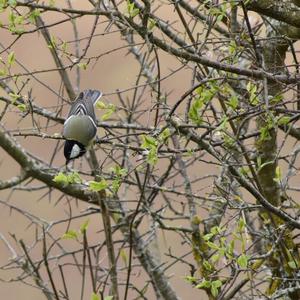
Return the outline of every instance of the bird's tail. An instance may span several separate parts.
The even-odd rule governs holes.
[[[90,98],[92,101],[94,105],[95,105],[100,98],[101,98],[102,94],[103,93],[98,90],[94,90],[88,89],[83,91],[83,98]]]

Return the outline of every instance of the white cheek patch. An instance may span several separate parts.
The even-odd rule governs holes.
[[[72,115],[66,119],[64,123],[64,128],[70,120],[75,116],[73,115]]]
[[[73,158],[74,158],[78,157],[81,151],[80,147],[76,144],[74,144],[74,147],[73,145],[70,155],[71,160]]]

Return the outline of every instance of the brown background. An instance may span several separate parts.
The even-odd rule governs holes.
[[[139,70],[139,65],[125,48],[100,57],[98,61],[91,61],[87,70],[82,72],[80,89],[91,88],[103,90],[105,100],[119,105],[115,91],[133,87]],[[0,200],[5,201],[49,223],[65,218],[68,207],[66,201],[57,202],[59,192],[52,192],[50,197],[43,197],[46,190],[27,192],[6,190],[0,192]],[[40,33],[25,34],[11,48],[15,53],[17,61],[22,63],[29,71],[41,70],[55,67],[44,39]],[[36,239],[36,226],[31,224],[24,214],[10,209],[0,203],[0,231],[3,236],[13,247],[17,253],[22,253],[19,246],[14,241],[13,235],[17,240],[23,239],[27,245],[31,245]],[[38,289],[18,282],[7,283],[0,281],[0,299],[28,299],[37,300],[45,298]],[[190,85],[191,75],[186,70],[182,70],[162,81],[162,90],[169,94],[170,103],[175,102],[178,98]],[[121,46],[125,44],[118,32],[109,34],[94,37],[87,56],[98,56]],[[32,78],[21,94],[25,95],[31,88],[34,102],[43,107],[50,109],[58,103],[57,96],[44,86]],[[43,140],[39,138],[30,137],[25,139],[17,138],[27,150],[44,160],[49,161],[57,141]],[[180,296],[185,300],[202,293],[192,289],[190,285],[184,281],[183,276],[188,275],[188,271],[178,264],[170,270],[171,281]],[[31,117],[21,118],[17,108],[10,107],[9,111],[3,121],[6,128],[13,130],[32,128]],[[20,168],[0,147],[0,180],[6,180],[19,173]],[[65,268],[71,299],[79,299],[79,294],[81,283],[79,273],[71,266]],[[67,41],[74,40],[72,25],[68,22],[51,28],[51,34],[57,38]],[[161,69],[161,77],[168,75],[181,64],[159,50]],[[175,246],[175,254],[182,254],[188,249],[179,243],[178,236],[160,236],[161,245],[165,252],[171,246]],[[89,240],[91,244],[103,240],[103,234],[98,232],[102,227],[102,222],[98,216],[93,216],[89,228]],[[35,75],[41,81],[58,93],[61,83],[57,72],[49,72]],[[76,20],[80,37],[89,36],[95,17],[83,17]],[[0,239],[0,265],[5,266],[14,256]],[[14,280],[21,272],[15,269],[5,271],[0,269],[0,280]],[[16,38],[6,30],[0,28],[1,43],[6,47]],[[89,205],[72,200],[73,215],[81,214]],[[59,238],[65,232],[67,223],[53,227],[51,231],[54,237]],[[134,270],[132,276],[132,281],[141,287],[145,280],[144,274],[140,274]],[[54,13],[47,13],[43,15],[45,23],[51,23],[58,20],[62,15]],[[55,155],[54,166],[61,166],[64,162],[62,150]],[[107,25],[106,19],[100,18],[96,33],[103,33]],[[174,16],[174,11],[166,6],[160,13],[171,20]],[[85,1],[72,1],[75,8],[91,8]],[[45,128],[41,131],[48,133],[61,132],[62,126]],[[38,247],[31,253],[36,260],[41,258],[41,247]],[[64,241],[65,247],[78,249],[78,244],[72,241]],[[78,229],[85,218],[72,223],[72,229]],[[25,73],[24,69],[15,63],[13,72]],[[0,19],[3,24],[7,23],[7,17],[6,13],[0,13]],[[75,68],[69,72],[73,83],[75,80]],[[133,90],[122,95],[130,100]],[[41,127],[45,126],[45,121],[41,117],[40,122]],[[81,43],[81,50],[86,46],[86,40]],[[145,105],[149,106],[152,100],[150,96]],[[89,291],[88,287],[85,299],[89,299]],[[56,281],[60,281],[56,268]],[[33,182],[32,185],[39,186],[40,182]],[[2,59],[6,60],[7,54],[3,54]],[[106,264],[106,257],[103,257],[103,263]],[[150,118],[145,115],[145,122]],[[65,112],[69,109],[66,104]],[[0,103],[0,110],[4,104]],[[69,260],[60,260],[66,262]]]

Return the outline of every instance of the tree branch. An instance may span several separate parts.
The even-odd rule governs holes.
[[[300,8],[290,1],[274,0],[253,0],[247,5],[248,9],[280,21],[282,21],[290,25],[300,28]]]

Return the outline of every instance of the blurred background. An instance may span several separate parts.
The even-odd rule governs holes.
[[[34,180],[27,184],[32,189],[25,191],[21,188],[0,190],[0,233],[0,294],[2,299],[26,299],[39,300],[44,298],[40,290],[36,288],[34,282],[11,264],[18,254],[23,253],[19,241],[23,240],[26,245],[33,248],[30,252],[31,257],[37,260],[42,259],[42,246],[35,243],[41,237],[41,233],[32,222],[32,218],[39,224],[54,224],[50,230],[54,241],[62,236],[69,228],[77,230],[84,221],[90,220],[88,231],[90,244],[101,243],[104,238],[100,216],[96,215],[75,219],[70,224],[66,221],[68,216],[84,215],[90,205],[71,198],[60,200],[61,194],[53,189],[50,194],[42,183]],[[66,93],[62,93],[62,83],[44,38],[40,32],[34,32],[35,26],[29,24],[19,37],[4,27],[0,28],[0,45],[1,59],[6,62],[10,53],[14,53],[15,60],[8,74],[24,74],[17,77],[4,80],[17,94],[21,94],[26,99],[31,99],[34,104],[55,112],[62,116],[67,116],[70,100]],[[88,64],[79,68],[75,66],[67,70],[73,84],[78,91],[89,88],[101,90],[104,94],[103,101],[120,107],[117,91],[121,92],[122,98],[130,103],[134,93],[140,71],[140,65],[128,50],[128,45],[117,28],[111,26],[105,17],[100,16],[83,64]],[[75,40],[79,40],[79,52],[83,53],[95,23],[95,16],[86,16],[75,19],[77,38],[74,34],[74,27],[70,21],[47,28],[57,44],[67,43],[67,51],[74,54],[67,59],[61,55],[66,66],[76,62]],[[160,65],[161,90],[174,103],[191,84],[191,72],[178,61],[165,53],[158,50]],[[35,116],[33,122],[32,115],[24,113],[14,106],[10,106],[1,122],[11,133],[40,132],[48,134],[62,133],[62,124],[49,122],[44,118]],[[30,136],[28,137],[15,137],[24,148],[35,156],[46,162],[53,160],[53,166],[63,169],[64,161],[62,143],[54,140]],[[64,271],[71,299],[79,299],[78,295],[81,289],[81,274],[72,264],[72,259],[62,257],[59,262],[65,265]],[[172,267],[169,274],[172,283],[181,297],[186,299],[202,293],[198,290],[194,294],[189,284],[185,282],[183,277],[188,274],[188,269]],[[20,173],[20,168],[0,147],[0,180],[7,180]],[[184,248],[177,236],[170,233],[171,238],[159,235],[160,244],[167,253],[172,248],[172,255],[182,254]],[[149,110],[156,101],[148,90],[143,98],[145,111],[143,118],[145,126],[152,126],[153,113]],[[41,14],[45,24],[54,24],[68,18],[64,15],[54,12],[48,12]],[[158,14],[171,22],[175,19],[174,9],[168,5],[161,5]],[[148,279],[144,273],[134,269],[131,280],[141,288]],[[92,9],[88,1],[71,0],[72,8],[85,10]],[[78,242],[68,240],[62,243],[66,249],[79,250]],[[9,24],[10,15],[4,10],[0,15],[0,24]],[[60,287],[61,281],[56,265],[55,279]],[[81,166],[87,167],[84,159],[75,164],[75,169]],[[98,137],[106,135],[103,129],[98,129]],[[78,72],[80,72],[80,85],[76,86]],[[137,45],[138,49],[144,50],[148,45]],[[6,103],[0,102],[0,111],[4,109]],[[99,121],[103,111],[96,110]],[[107,266],[107,257],[99,257]],[[7,93],[0,89],[0,94],[7,97]],[[89,288],[86,288],[87,292],[85,299],[89,299]],[[28,8],[18,8],[18,10],[28,12]],[[120,7],[121,11],[126,9],[125,5]],[[39,129],[34,129],[34,121]],[[155,298],[153,291],[149,294]],[[25,75],[33,72],[32,76]],[[119,112],[121,119],[123,112]],[[107,154],[103,153],[103,160]],[[82,255],[78,254],[79,261]],[[207,168],[206,173],[211,172]]]
[[[194,286],[203,279],[196,256],[191,231],[192,225],[200,226],[202,235],[205,221],[220,215],[224,231],[218,234],[217,243],[223,241],[227,252],[233,239],[235,244],[232,256],[223,254],[218,257],[208,274],[216,267],[218,279],[228,278],[226,292],[245,279],[244,295],[251,297],[262,296],[269,279],[263,266],[250,281],[247,268],[239,265],[237,261],[243,251],[255,260],[257,246],[269,231],[262,232],[259,214],[263,209],[245,189],[239,189],[227,167],[228,158],[244,152],[244,148],[236,152],[230,147],[235,134],[228,124],[228,115],[240,125],[240,114],[245,117],[242,122],[249,137],[241,142],[246,148],[252,163],[256,169],[257,139],[261,137],[261,128],[256,128],[257,116],[265,113],[260,80],[215,69],[178,58],[142,40],[124,19],[119,24],[126,24],[126,30],[121,30],[106,16],[72,14],[72,9],[87,11],[93,10],[92,1],[77,0],[33,2],[39,9],[29,9],[30,2],[8,1],[10,8],[6,10],[0,0],[0,123],[35,159],[46,163],[50,170],[66,172],[62,140],[58,137],[62,134],[63,121],[69,110],[72,99],[65,90],[53,56],[53,46],[64,66],[76,94],[85,89],[97,89],[103,91],[102,106],[96,108],[100,144],[94,145],[102,176],[111,181],[113,177],[111,168],[125,161],[130,173],[117,193],[129,216],[133,213],[141,200],[141,184],[136,178],[144,179],[146,166],[152,168],[144,195],[156,191],[153,203],[145,205],[136,219],[143,241],[156,254],[158,241],[160,252],[156,256],[177,295],[183,299],[207,299],[207,294]],[[37,180],[27,179],[19,185],[0,191],[0,299],[44,299],[39,279],[29,275],[32,265],[45,265],[45,252],[58,290],[63,290],[65,281],[70,299],[90,299],[92,288],[88,272],[83,276],[83,240],[80,228],[88,223],[87,236],[94,263],[99,267],[99,289],[109,296],[109,262],[102,219],[95,205],[67,196]],[[152,1],[152,10],[166,28],[177,35],[170,38],[157,27],[152,27],[156,37],[179,51],[190,54],[193,46],[197,55],[225,64],[238,66],[245,70],[256,70],[261,68],[255,56],[242,10],[229,1],[185,1],[193,4],[194,14],[176,10],[176,2]],[[288,180],[291,188],[285,191],[283,200],[297,199],[298,187],[297,151],[295,139],[278,130],[278,165],[285,176],[290,168],[292,173]],[[190,140],[190,136],[179,131],[165,119],[167,113],[188,90],[203,79],[209,80],[202,90],[194,89],[176,110],[173,117],[183,122],[187,132],[195,132],[220,152],[217,158],[207,154],[199,144]],[[157,299],[156,293],[134,253],[130,281],[138,290],[131,289],[128,299]],[[129,252],[128,243],[113,222],[113,236],[118,263],[121,300],[125,291]],[[146,164],[146,152],[142,145],[146,135],[153,137],[164,125],[177,134],[161,143],[158,164]],[[0,184],[22,174],[19,166],[0,146]],[[298,96],[296,87],[287,85],[282,89],[286,101],[281,108],[282,116],[296,116]],[[266,34],[265,24],[257,14],[249,12],[249,21],[257,40],[264,46]],[[88,165],[88,154],[69,165],[86,181],[94,180],[93,171]],[[295,53],[288,52],[285,71],[295,72],[299,45],[295,44]],[[120,1],[118,8],[121,13],[137,19],[131,1]],[[196,101],[204,101],[197,109],[197,116],[201,115],[202,121],[192,123],[190,113]],[[186,180],[189,177],[195,211],[192,219]],[[254,93],[257,104],[250,103],[248,84],[258,89]],[[254,229],[250,239],[244,223],[242,232],[237,232],[241,220]],[[234,167],[247,169],[249,162],[239,156],[240,162]],[[233,29],[233,18],[228,20],[235,12],[239,27],[237,33]],[[46,269],[42,266],[40,273],[50,287]],[[170,172],[162,186],[157,184],[170,167]],[[157,217],[171,228],[159,229]],[[58,6],[70,9],[68,15],[55,10]],[[78,238],[62,238],[66,232],[73,232]],[[285,209],[293,215],[295,207],[286,205]],[[42,109],[52,113],[51,118],[44,117]],[[127,123],[138,127],[127,132]],[[42,113],[32,113],[32,107],[38,107]],[[186,276],[197,277],[196,284],[192,279],[188,283]],[[277,244],[273,235],[269,234],[270,243]],[[290,164],[290,158],[294,155],[295,169]],[[43,4],[51,6],[49,11],[43,11]],[[113,5],[114,1],[102,1],[102,4]],[[17,104],[20,97],[26,107]],[[211,261],[212,248],[206,262]],[[205,16],[194,17],[198,11]],[[187,176],[181,174],[182,169],[187,170]],[[187,168],[181,168],[180,159]],[[279,120],[274,112],[274,122]],[[45,31],[49,39],[45,42]],[[246,215],[246,207],[251,208]],[[47,237],[44,243],[44,231]]]

